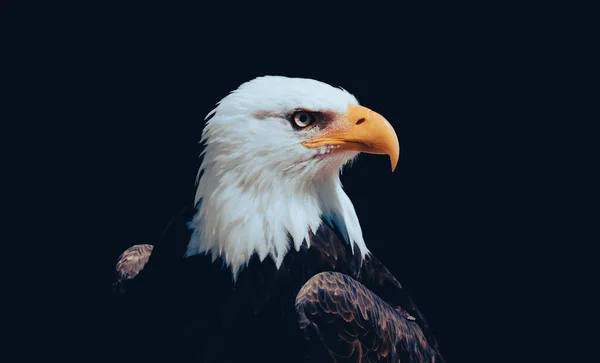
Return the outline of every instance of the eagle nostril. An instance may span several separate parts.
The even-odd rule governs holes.
[[[359,125],[365,121],[367,120],[364,118],[362,118],[360,119],[356,122],[356,125]]]

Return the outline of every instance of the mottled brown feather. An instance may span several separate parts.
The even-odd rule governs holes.
[[[312,346],[319,346],[313,353],[312,358],[326,359],[338,362],[436,362],[437,352],[430,346],[419,325],[383,300],[362,284],[349,276],[336,272],[322,272],[309,279],[299,292],[296,299],[296,307],[300,327]]]
[[[125,286],[126,281],[134,279],[143,269],[152,254],[153,246],[149,244],[139,244],[131,247],[124,251],[119,257],[115,270],[116,274],[115,291],[119,293],[124,293],[126,289]]]

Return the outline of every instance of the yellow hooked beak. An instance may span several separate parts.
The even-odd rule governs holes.
[[[338,120],[320,136],[302,143],[305,147],[314,148],[329,145],[335,145],[339,147],[335,150],[364,152],[374,154],[385,154],[390,156],[392,171],[394,171],[398,162],[399,156],[399,142],[396,134],[390,123],[381,115],[365,107],[357,105],[349,105],[347,114],[342,118]]]

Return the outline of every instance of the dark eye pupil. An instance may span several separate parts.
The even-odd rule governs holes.
[[[292,115],[292,120],[291,120],[295,125],[295,127],[303,129],[307,127],[314,122],[315,117],[309,112],[302,111],[298,111]]]

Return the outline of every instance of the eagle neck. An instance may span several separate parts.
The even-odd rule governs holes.
[[[327,179],[322,178],[288,183],[280,178],[267,178],[257,175],[250,177],[236,173],[235,169],[220,173],[214,173],[209,169],[205,169],[198,185],[197,198],[197,209],[189,226],[193,232],[185,256],[201,254],[211,255],[214,262],[218,257],[231,269],[234,279],[255,253],[262,261],[266,258],[272,258],[279,269],[286,255],[293,247],[297,252],[304,241],[310,246],[309,233],[316,233],[323,222],[338,229],[345,240],[354,249],[354,243],[358,246],[363,257],[368,251],[363,240],[362,233],[354,207],[343,190],[337,173]]]

